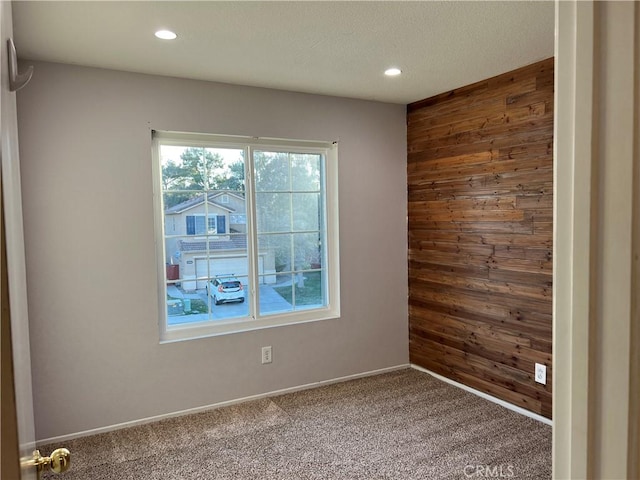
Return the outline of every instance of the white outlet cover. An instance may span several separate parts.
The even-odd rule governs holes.
[[[542,384],[546,385],[546,365],[537,363],[535,365],[535,381]]]
[[[264,346],[266,347],[262,347],[262,359],[261,363],[263,364],[267,364],[272,363],[272,347],[270,346]]]

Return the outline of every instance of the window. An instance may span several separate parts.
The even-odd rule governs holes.
[[[217,216],[213,215],[209,215],[208,220],[208,232],[211,233],[217,233],[217,226],[216,228],[217,222]],[[224,233],[224,231],[223,231],[219,233]]]
[[[244,214],[231,214],[230,217],[230,223],[235,224],[242,225],[246,224],[246,215]]]
[[[193,215],[185,215],[186,225],[186,231],[187,235],[202,235],[207,233],[210,234],[224,234],[226,231],[226,221],[225,216],[219,215],[209,214],[207,218],[207,226],[205,230],[205,216],[201,214],[197,214]]]
[[[154,132],[153,141],[156,216],[161,314],[161,340],[167,341],[243,331],[292,323],[339,317],[337,205],[337,146],[329,143]]]

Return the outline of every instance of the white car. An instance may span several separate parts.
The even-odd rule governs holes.
[[[213,298],[215,305],[219,305],[226,302],[244,302],[245,299],[243,286],[240,280],[238,280],[234,275],[220,275],[209,281],[207,285],[208,294]]]

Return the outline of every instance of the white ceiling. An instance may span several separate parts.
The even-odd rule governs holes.
[[[20,58],[91,66],[128,71],[322,94],[368,99],[405,104],[484,79],[553,56],[554,38],[554,5],[552,1],[537,2],[433,1],[340,2],[320,1],[281,2],[202,2],[156,1],[133,2],[55,1],[19,1],[13,3],[15,41]],[[178,33],[177,41],[160,41],[152,34],[162,27]],[[401,67],[403,75],[393,78],[385,77],[382,72],[391,65]]]

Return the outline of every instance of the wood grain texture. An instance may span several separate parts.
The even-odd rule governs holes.
[[[551,419],[552,325],[553,170],[553,58],[508,73],[411,104],[407,108],[408,163],[409,293],[410,352],[411,362]],[[534,382],[534,363],[547,364],[547,386]]]

